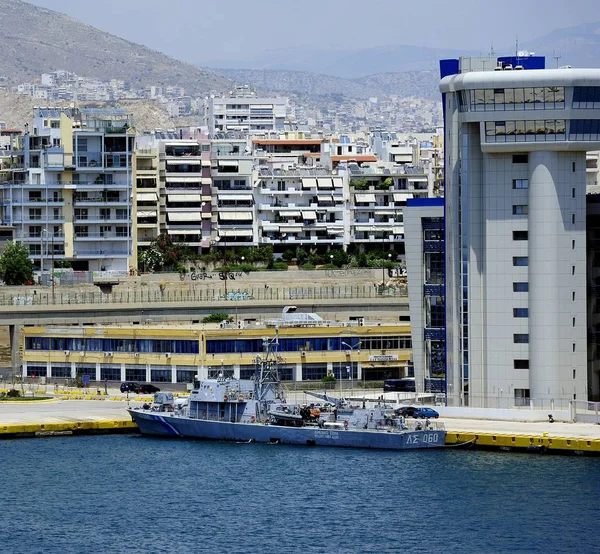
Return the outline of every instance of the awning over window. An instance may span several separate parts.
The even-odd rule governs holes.
[[[196,159],[180,158],[176,159],[168,158],[166,160],[166,164],[169,165],[200,165],[202,160]]]
[[[288,233],[296,233],[304,231],[302,226],[285,226],[287,227],[282,227],[281,229],[282,233],[284,231]]]
[[[218,201],[248,201],[252,202],[253,198],[252,194],[218,194]]]
[[[167,214],[169,222],[199,222],[203,215],[199,212],[173,212]]]
[[[395,192],[393,195],[394,202],[403,202],[407,200],[408,199],[413,198],[412,194],[403,193],[399,193]]]
[[[377,232],[376,231],[376,229],[372,226],[374,225],[354,225],[355,231],[369,231],[373,233]]]
[[[428,182],[428,180],[426,176],[422,176],[416,177],[408,176],[409,183],[410,182]]]
[[[333,180],[333,184],[335,188],[343,188],[343,179],[340,177],[334,177]]]
[[[211,202],[212,200],[212,196],[210,195],[202,195],[201,199],[205,202]]]
[[[329,202],[327,203],[333,202],[333,199],[331,195],[317,195],[317,201],[320,202]]]
[[[253,217],[253,213],[250,211],[239,212],[235,212],[219,211],[218,213],[219,219],[224,220],[252,221]]]
[[[315,220],[317,216],[315,211],[303,211],[302,214],[303,218],[309,220]]]
[[[315,178],[303,178],[302,181],[302,188],[306,189],[309,188],[313,188],[317,186],[317,179]]]
[[[325,188],[325,189],[329,188],[333,188],[332,178],[318,178],[317,180],[317,184],[318,188]]]
[[[138,202],[156,202],[157,200],[157,194],[155,193],[136,193],[136,198]]]
[[[262,228],[266,231],[279,231],[279,224],[271,222],[265,221],[264,220],[261,224]]]
[[[330,234],[335,235],[343,234],[344,232],[343,228],[341,229],[330,228],[326,231]]]
[[[355,198],[356,202],[365,203],[375,203],[375,195],[372,193],[355,193]]]
[[[194,202],[198,203],[202,202],[202,196],[199,194],[183,194],[181,195],[168,195],[168,201],[173,203]]]
[[[392,233],[395,235],[399,235],[404,234],[404,228],[403,226],[401,227],[393,227],[392,229]]]
[[[283,217],[291,217],[289,218],[301,217],[301,212],[299,211],[283,211],[279,214]]]
[[[138,211],[137,213],[137,217],[140,218],[144,218],[157,217],[157,211]]]
[[[239,167],[239,165],[238,161],[232,160],[219,160],[218,162],[218,166],[221,167]]]
[[[166,178],[166,182],[173,183],[196,183],[200,184],[201,178],[200,176],[195,177],[185,176],[179,176],[168,175]]]
[[[254,235],[252,229],[222,229],[219,231],[219,235],[228,237],[235,236],[250,236]]]
[[[167,231],[169,235],[200,235],[202,234],[201,230],[197,230],[183,229],[180,230],[176,229],[170,229]]]

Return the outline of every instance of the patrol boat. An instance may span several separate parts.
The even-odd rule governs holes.
[[[131,416],[143,435],[198,439],[299,445],[391,449],[397,450],[440,447],[444,446],[446,434],[443,424],[435,423],[408,422],[390,406],[378,401],[373,407],[366,407],[366,398],[359,407],[353,407],[343,400],[323,395],[327,402],[320,406],[287,404],[279,377],[277,349],[278,339],[277,335],[272,339],[263,339],[264,353],[256,357],[256,372],[253,380],[240,380],[221,377],[196,383],[188,399],[175,399],[170,392],[156,392],[152,405],[145,405],[141,408],[127,408]]]

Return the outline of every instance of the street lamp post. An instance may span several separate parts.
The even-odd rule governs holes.
[[[359,341],[353,346],[343,341],[342,340],[341,345],[347,347],[348,349],[348,353],[350,364],[349,368],[347,367],[349,370],[351,389],[353,389],[353,374],[352,353],[355,348],[361,349],[360,348],[361,342]],[[341,375],[341,370],[340,373]]]

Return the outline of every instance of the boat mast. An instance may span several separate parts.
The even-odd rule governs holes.
[[[255,397],[258,401],[259,405],[259,414],[262,418],[266,418],[269,404],[275,400],[283,400],[284,396],[279,374],[278,363],[279,365],[278,346],[278,328],[274,338],[263,337],[263,354],[255,356],[255,361],[256,367],[254,375],[255,381]]]

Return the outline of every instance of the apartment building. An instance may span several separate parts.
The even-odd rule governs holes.
[[[364,246],[368,244],[379,243],[386,249],[398,254],[404,254],[404,241],[403,210],[408,199],[428,197],[429,179],[422,168],[388,163],[366,164],[349,163],[338,165],[338,173],[346,177],[348,183],[347,208],[350,215],[348,243],[355,243]]]
[[[587,395],[586,262],[586,152],[600,147],[600,69],[544,69],[544,58],[519,58],[443,60],[441,90],[444,96],[446,151],[446,327],[448,391],[451,402],[485,406],[490,403],[551,401],[563,405],[570,400],[585,400]]]
[[[253,187],[254,159],[251,151],[250,140],[245,132],[218,133],[212,140],[211,161],[212,192],[214,205],[212,217],[213,233],[212,239],[213,244],[223,248],[239,246],[258,246],[258,241],[255,231],[255,219]]]
[[[25,167],[24,154],[24,139],[22,131],[17,129],[8,129],[5,124],[0,131],[0,192],[2,203],[1,221],[0,230],[0,249],[6,242],[14,239],[14,227],[12,223],[12,210],[10,202],[12,188],[21,184],[25,181],[27,171]]]
[[[26,171],[22,179],[3,185],[4,222],[15,227],[15,239],[28,247],[32,260],[42,272],[49,268],[49,263],[67,264],[76,270],[105,271],[127,271],[132,249],[132,157],[135,134],[131,117],[123,110],[111,110],[64,108],[34,108],[34,116],[30,134],[26,131],[23,142],[23,161]]]
[[[346,216],[346,201],[344,177],[323,167],[297,167],[293,165],[259,166],[257,178],[258,184],[255,190],[257,213],[257,231],[260,243],[273,245],[275,252],[280,253],[296,246],[346,247],[348,238],[348,222]]]
[[[237,87],[227,96],[216,97],[212,96],[206,100],[205,109],[205,124],[208,128],[211,137],[215,137],[218,133],[237,132],[244,132],[254,135],[284,129],[284,124],[287,118],[289,102],[286,97],[259,97],[256,92],[246,86]]]

